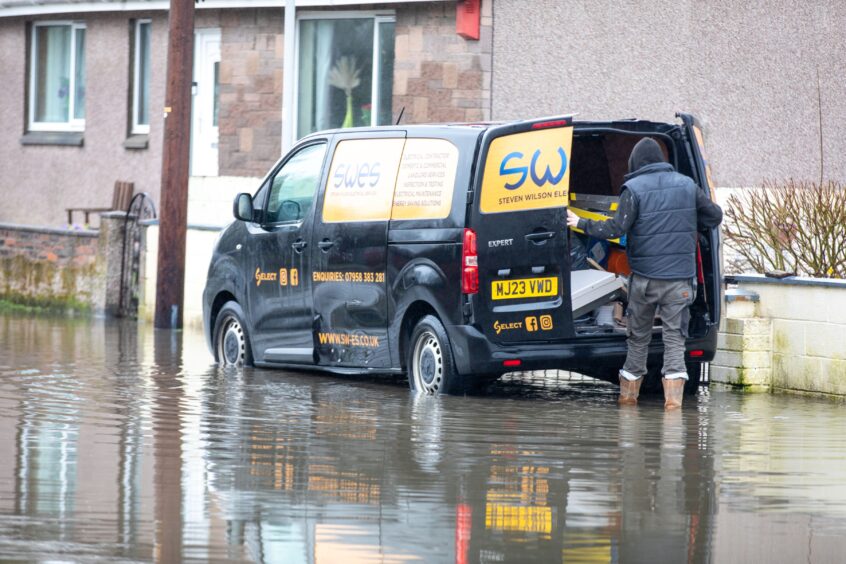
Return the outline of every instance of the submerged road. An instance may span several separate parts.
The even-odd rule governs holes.
[[[846,418],[842,401],[705,388],[679,412],[665,413],[659,398],[645,400],[636,408],[618,408],[615,387],[591,380],[573,381],[555,373],[508,376],[477,397],[415,397],[403,380],[350,378],[257,369],[231,371],[215,368],[199,331],[169,332],[127,322],[0,315],[0,561],[234,561],[332,563],[379,562],[842,562],[846,551]]]

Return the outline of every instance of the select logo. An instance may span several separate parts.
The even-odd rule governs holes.
[[[493,327],[498,336],[502,331],[513,330],[517,330],[523,328],[523,322],[517,322],[501,323],[498,321],[494,321]]]

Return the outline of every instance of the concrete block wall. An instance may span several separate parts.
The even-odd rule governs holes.
[[[757,303],[751,299],[735,300],[728,299],[727,303],[726,314],[722,329],[718,337],[718,351],[710,367],[709,377],[711,381],[746,387],[765,389],[769,388],[772,376],[772,324],[770,320],[757,317]]]
[[[846,280],[800,278],[777,281],[760,277],[745,276],[739,278],[739,284],[761,296],[760,315],[772,320],[773,347],[772,352],[773,373],[772,388],[846,395],[846,312]]]
[[[718,343],[718,352],[711,366],[710,376],[712,381],[760,388],[846,396],[846,290],[846,281],[808,278],[771,279],[760,276],[735,276],[739,289],[758,296],[760,301],[753,304],[729,301]]]

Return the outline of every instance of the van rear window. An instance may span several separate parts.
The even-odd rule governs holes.
[[[523,132],[495,138],[491,143],[487,154],[482,182],[480,209],[481,213],[499,213],[567,206],[570,175],[570,161],[573,133],[572,126]]]

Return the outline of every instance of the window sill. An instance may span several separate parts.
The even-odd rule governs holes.
[[[148,149],[149,134],[132,134],[124,141],[123,145],[125,149],[136,150]]]
[[[58,132],[32,131],[26,133],[21,137],[20,142],[23,145],[46,145],[69,146],[75,146],[79,147],[83,146],[84,140],[84,134],[81,132]]]

